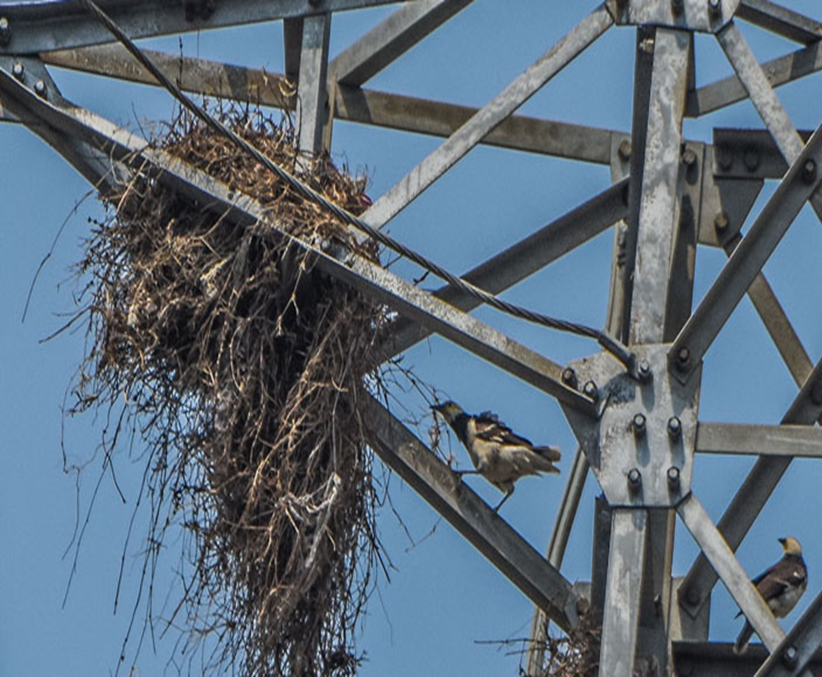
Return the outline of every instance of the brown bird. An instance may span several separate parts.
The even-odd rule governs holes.
[[[493,510],[497,512],[514,491],[514,482],[526,475],[537,475],[543,472],[559,474],[559,469],[553,464],[561,459],[561,453],[558,448],[549,446],[534,446],[529,440],[516,434],[493,413],[487,411],[477,415],[467,415],[458,404],[452,401],[430,407],[440,413],[466,448],[474,466],[475,471],[457,471],[461,474],[480,473],[505,495]]]
[[[795,538],[790,536],[778,539],[783,548],[783,558],[752,581],[776,618],[783,618],[793,609],[807,588],[807,568],[802,556],[802,547]],[[739,655],[746,650],[754,629],[747,620],[735,643],[734,652]],[[741,610],[737,616],[742,614]]]

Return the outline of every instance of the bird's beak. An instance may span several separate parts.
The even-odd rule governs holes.
[[[430,405],[430,409],[433,411],[440,413],[443,411],[443,405],[441,404]]]
[[[784,547],[786,543],[786,538],[778,538],[778,542]]]

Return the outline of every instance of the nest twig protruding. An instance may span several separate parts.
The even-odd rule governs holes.
[[[102,406],[115,411],[126,395],[125,415],[135,417],[147,448],[147,488],[151,495],[150,551],[158,552],[168,525],[178,523],[186,528],[190,563],[181,602],[174,614],[185,613],[191,643],[209,638],[211,668],[239,667],[244,674],[347,675],[356,671],[352,632],[367,595],[378,548],[374,528],[375,494],[360,407],[367,377],[376,374],[375,350],[386,315],[379,305],[315,270],[299,248],[265,233],[265,223],[246,228],[166,187],[147,166],[115,195],[106,196],[112,214],[92,232],[80,270],[92,279],[85,292],[90,347],[78,380],[76,411]],[[291,192],[223,138],[181,115],[160,143],[164,149],[263,204],[269,218],[299,237],[339,238],[355,247],[343,226]],[[260,116],[236,111],[223,115],[233,129],[292,172],[297,160],[290,130]],[[326,158],[318,158],[302,176],[312,187],[357,215],[367,206],[363,181],[343,174]],[[366,245],[358,250],[377,261],[376,248]],[[106,442],[113,447],[121,426],[117,426]]]

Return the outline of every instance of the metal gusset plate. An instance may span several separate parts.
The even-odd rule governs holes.
[[[608,0],[607,4],[617,23],[621,25],[656,25],[714,34],[732,19],[739,5],[740,0]]]

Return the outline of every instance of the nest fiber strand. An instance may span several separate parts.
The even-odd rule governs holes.
[[[353,628],[365,601],[378,552],[374,526],[376,496],[360,410],[363,395],[379,369],[373,358],[385,319],[383,308],[313,268],[301,249],[271,235],[264,222],[246,228],[168,188],[148,167],[141,167],[116,195],[106,195],[111,216],[95,227],[80,271],[92,279],[85,292],[91,342],[78,384],[76,410],[122,406],[122,394],[146,444],[151,512],[150,548],[158,549],[169,523],[184,525],[190,562],[182,600],[175,614],[185,613],[189,634],[180,651],[189,655],[209,637],[208,668],[258,675],[352,675],[358,662],[352,643]],[[256,198],[265,208],[267,218],[300,238],[340,239],[355,247],[343,225],[294,193],[223,138],[182,114],[157,145],[236,190]],[[255,114],[236,110],[220,115],[233,130],[330,200],[359,215],[368,205],[363,182],[337,170],[326,156],[298,163],[291,129]],[[376,261],[377,249],[367,244],[358,251]],[[116,444],[117,431],[109,436],[108,445]]]

